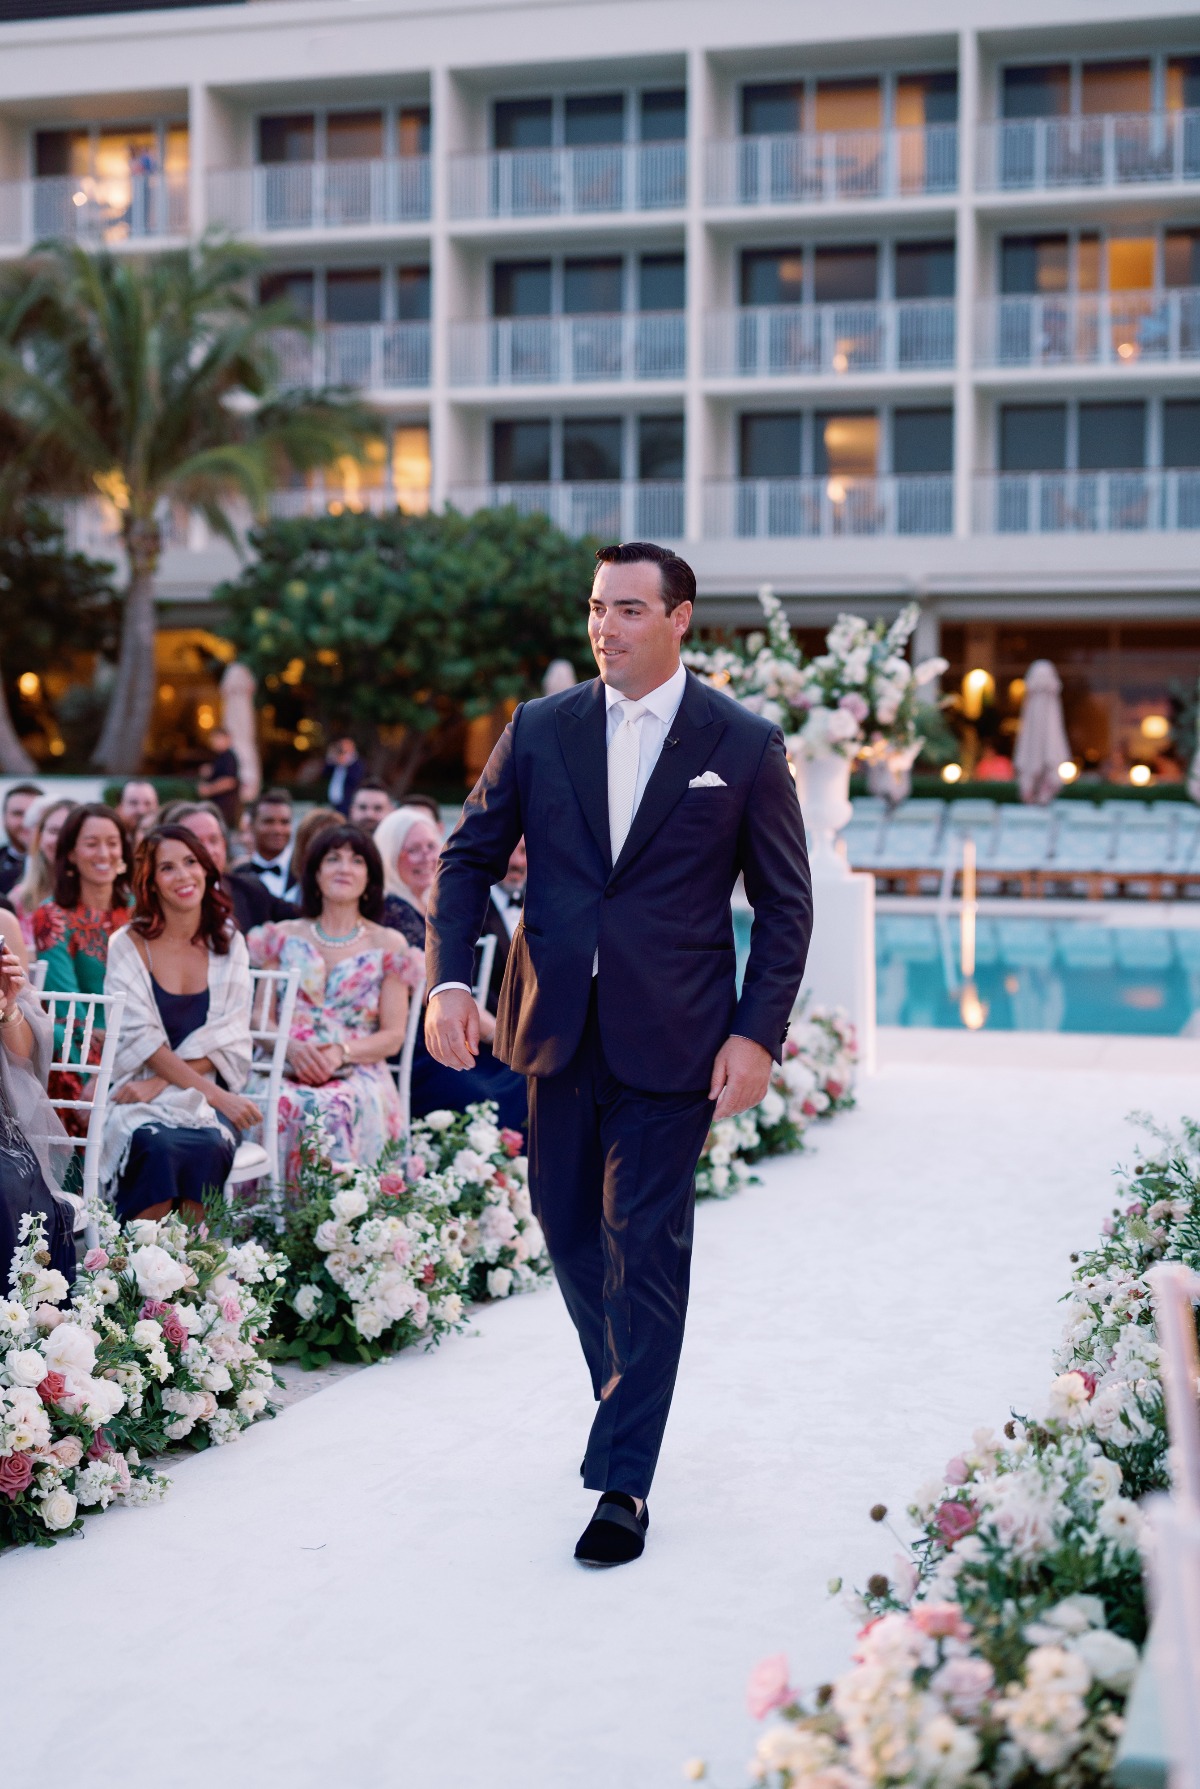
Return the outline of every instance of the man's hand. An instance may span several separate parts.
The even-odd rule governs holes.
[[[732,1034],[719,1051],[714,1062],[710,1086],[709,1098],[716,1101],[713,1123],[733,1116],[758,1104],[768,1091],[772,1064],[770,1053],[760,1045],[745,1037]]]
[[[464,989],[448,988],[434,995],[428,1003],[425,1020],[425,1041],[430,1053],[441,1065],[462,1070],[473,1068],[478,1055],[480,1030],[479,1012],[473,996]]]

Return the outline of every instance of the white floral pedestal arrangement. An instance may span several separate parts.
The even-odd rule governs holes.
[[[803,992],[819,1006],[843,1007],[852,1019],[858,1040],[860,1069],[868,1073],[874,1070],[876,1031],[875,946],[875,883],[871,873],[851,871],[838,835],[852,816],[849,788],[851,758],[837,753],[808,757],[791,742],[790,757],[808,833],[814,911],[812,935]]]

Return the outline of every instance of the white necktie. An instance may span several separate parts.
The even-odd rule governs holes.
[[[647,711],[641,704],[624,701],[622,719],[609,747],[607,760],[611,856],[615,865],[628,834],[633,818],[640,763],[641,734],[639,725]]]

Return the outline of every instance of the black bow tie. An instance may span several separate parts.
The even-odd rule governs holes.
[[[525,892],[524,887],[514,890],[505,890],[508,903],[511,907],[520,908],[523,906]]]

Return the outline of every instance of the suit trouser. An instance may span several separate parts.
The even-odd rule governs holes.
[[[650,1489],[675,1383],[687,1309],[693,1228],[695,1171],[714,1107],[705,1091],[657,1094],[626,1086],[610,1071],[601,1045],[594,986],[585,1031],[573,1060],[557,1075],[529,1078],[529,1152],[531,1196],[568,1309],[578,1333],[599,1405],[585,1452],[586,1487],[645,1497]]]

